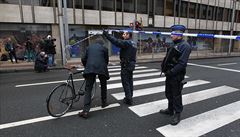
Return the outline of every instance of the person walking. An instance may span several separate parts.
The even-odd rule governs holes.
[[[183,41],[183,37],[182,33],[184,33],[186,28],[182,25],[173,25],[171,28],[172,32],[171,39],[173,40],[174,46],[169,48],[165,58],[164,59],[161,65],[162,70],[165,74],[166,78],[165,85],[166,85],[165,90],[165,94],[168,101],[168,107],[169,108],[160,110],[160,113],[173,116],[172,118],[171,125],[177,125],[180,121],[181,112],[183,111],[182,98],[182,91],[184,83],[183,81],[186,73],[186,69],[188,60],[191,52],[191,47],[184,39]]]
[[[102,108],[108,106],[107,101],[107,81],[110,77],[109,76],[108,68],[107,68],[109,60],[108,49],[102,45],[104,44],[102,40],[98,39],[97,39],[95,44],[89,45],[89,47],[87,47],[86,52],[82,59],[81,60],[84,67],[85,68],[84,73],[83,75],[86,81],[85,93],[84,100],[84,106],[83,111],[79,113],[79,116],[84,118],[88,118],[89,116],[89,112],[91,105],[92,88],[96,78],[96,76],[97,74],[100,81],[101,87],[101,94]]]
[[[132,100],[133,94],[133,72],[135,68],[136,58],[137,47],[135,43],[131,40],[132,36],[132,34],[128,32],[124,32],[122,35],[123,40],[121,39],[117,39],[114,37],[109,35],[107,31],[103,31],[103,35],[112,43],[116,46],[120,48],[121,74],[121,79],[123,87],[125,94],[125,98],[123,99],[124,103],[128,105],[132,105],[133,103],[133,98]]]

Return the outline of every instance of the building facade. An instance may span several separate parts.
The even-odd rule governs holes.
[[[128,28],[131,21],[141,19],[143,26],[143,30],[154,31],[169,31],[170,26],[177,24],[185,25],[188,29],[188,33],[205,33],[229,35],[231,28],[233,28],[233,34],[238,35],[240,31],[240,2],[236,0],[236,11],[235,11],[233,27],[231,26],[231,22],[234,5],[234,0],[67,0],[67,13],[69,28],[69,44],[71,45],[89,35],[89,30],[100,30],[104,28]],[[28,37],[33,41],[35,48],[38,46],[39,42],[49,34],[56,38],[57,52],[57,57],[60,58],[61,54],[60,38],[58,21],[58,0],[0,0],[0,46],[3,47],[4,42],[7,37],[12,37],[17,45],[18,51],[17,55],[20,59],[24,57],[24,45]],[[189,42],[194,46],[197,46],[198,49],[205,48],[212,50],[214,52],[223,52],[228,50],[229,40],[223,39],[212,39],[188,38]],[[171,40],[168,37],[144,35],[138,37],[140,42],[139,47],[140,53],[157,52],[162,47],[151,49],[151,44],[155,41],[155,46],[162,42],[167,43]],[[80,44],[80,50],[79,45],[70,49],[71,57],[80,57],[81,46],[88,46],[89,40]],[[239,51],[239,41],[233,41],[232,52]],[[111,46],[109,46],[110,53],[117,54],[117,49]]]

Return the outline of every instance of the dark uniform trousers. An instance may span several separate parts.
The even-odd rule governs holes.
[[[165,85],[166,83],[165,92],[166,90],[165,94],[168,100],[168,108],[171,112],[180,113],[181,113],[183,109],[182,100],[182,93],[183,85],[182,81],[184,80],[184,74],[178,74],[174,76],[167,76],[166,78]]]
[[[98,74],[87,74],[85,77],[86,82],[85,91],[84,106],[84,107],[83,111],[88,112],[89,112],[91,105],[92,90],[94,82],[95,82],[96,76]],[[100,79],[101,89],[101,97],[102,101],[106,101],[107,97],[107,79],[105,75],[98,75],[99,81]]]
[[[133,93],[133,70],[129,70],[126,66],[125,68],[122,64],[121,69],[121,79],[125,94],[125,97],[128,99],[132,99]]]

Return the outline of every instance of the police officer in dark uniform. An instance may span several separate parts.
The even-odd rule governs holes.
[[[132,101],[133,93],[133,72],[135,68],[136,59],[136,55],[137,49],[136,44],[131,40],[132,36],[132,34],[128,32],[124,32],[122,35],[123,40],[119,39],[117,39],[109,35],[107,31],[103,31],[103,35],[112,43],[118,47],[120,48],[121,74],[121,79],[125,94],[124,103],[128,105],[132,105],[133,99]]]
[[[183,82],[186,71],[187,64],[191,51],[191,47],[187,42],[183,40],[183,36],[182,33],[184,33],[186,28],[182,25],[173,25],[171,28],[172,32],[171,37],[174,43],[174,47],[170,48],[175,48],[178,53],[180,53],[176,60],[175,64],[170,64],[173,66],[168,68],[167,55],[164,59],[161,66],[162,70],[165,74],[166,78],[165,85],[166,83],[165,93],[166,97],[168,100],[168,108],[163,110],[160,110],[160,113],[169,115],[173,116],[172,118],[171,125],[177,125],[180,121],[180,115],[183,109],[182,100],[182,92],[181,92],[183,88],[184,82]],[[168,50],[169,53],[172,50]]]
[[[104,44],[102,40],[101,39],[97,39],[95,44],[90,45],[86,50],[86,52],[84,56],[81,60],[85,68],[84,73],[84,75],[83,75],[86,81],[85,93],[84,100],[84,106],[83,111],[79,113],[79,116],[84,118],[88,118],[89,116],[89,112],[91,105],[91,97],[93,85],[95,81],[97,74],[100,81],[101,87],[101,92],[102,108],[106,107],[108,105],[107,102],[107,81],[110,77],[109,76],[108,68],[107,68],[109,60],[108,49],[102,45]]]

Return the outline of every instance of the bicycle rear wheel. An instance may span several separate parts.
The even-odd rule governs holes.
[[[50,115],[54,117],[60,117],[66,113],[71,107],[73,103],[73,88],[69,85],[66,83],[64,83],[54,88],[52,92],[50,94],[47,99],[47,110]]]

